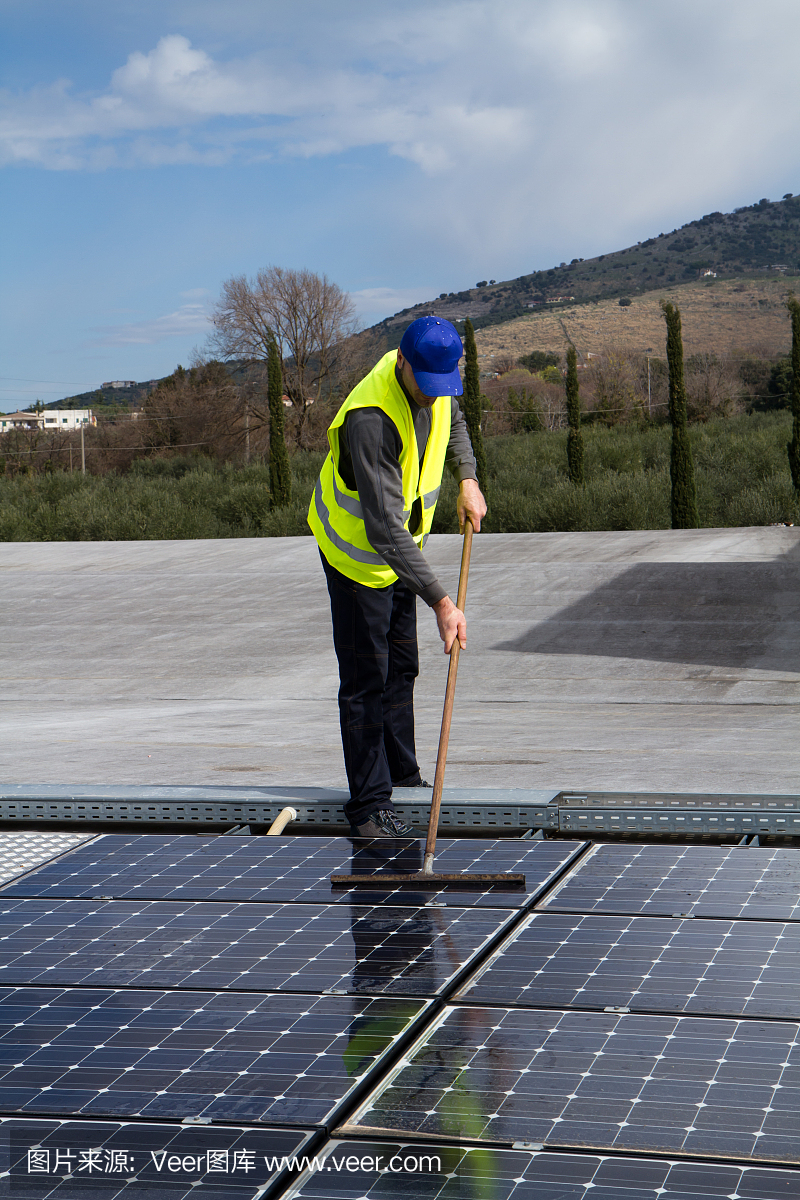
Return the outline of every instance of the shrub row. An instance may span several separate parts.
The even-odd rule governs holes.
[[[305,514],[323,456],[305,451],[292,456],[293,504],[284,509],[270,509],[268,465],[220,468],[201,458],[142,459],[126,475],[86,476],[61,473],[0,478],[0,541],[175,539],[307,535]],[[566,432],[532,433],[490,438],[486,444],[490,509],[484,528],[490,532],[515,532],[668,528],[670,523],[669,427],[593,427],[585,429],[585,487],[575,487],[567,479]],[[786,451],[791,418],[783,411],[716,420],[689,428],[696,469],[701,525],[708,527],[800,523],[800,509],[791,482]],[[433,531],[457,532],[454,483],[446,476]]]

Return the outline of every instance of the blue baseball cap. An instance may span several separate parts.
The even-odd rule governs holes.
[[[408,361],[417,384],[423,394],[429,396],[461,395],[463,390],[458,363],[463,354],[463,346],[458,332],[450,322],[434,316],[426,316],[416,320],[405,330],[399,348],[404,358]]]

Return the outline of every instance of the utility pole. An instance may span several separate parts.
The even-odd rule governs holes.
[[[249,402],[245,401],[245,460],[246,464],[250,464],[250,415]]]
[[[83,421],[80,426],[81,446],[81,453],[82,473],[85,477],[86,470],[85,465],[85,452],[84,429]]]
[[[648,412],[650,419],[652,416],[651,393],[651,374],[650,357],[648,354],[647,359],[648,385]]]
[[[73,461],[72,450],[72,446],[70,443],[69,448],[69,469],[71,474],[73,471]]]

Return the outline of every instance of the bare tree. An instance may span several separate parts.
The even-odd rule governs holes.
[[[357,329],[353,302],[349,295],[324,275],[270,266],[258,272],[255,279],[249,280],[243,275],[232,277],[223,284],[221,296],[211,316],[215,329],[211,339],[212,348],[223,358],[257,359],[267,363],[271,339],[276,339],[283,361],[284,389],[296,413],[295,434],[298,445],[303,445],[305,427],[310,406],[335,387],[338,373],[349,368],[350,355],[349,344]]]

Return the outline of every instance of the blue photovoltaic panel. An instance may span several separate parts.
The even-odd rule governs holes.
[[[347,1094],[425,1008],[425,1002],[410,999],[133,990],[19,988],[0,991],[0,1094],[6,1114],[144,1118],[167,1120],[202,1117],[225,1121],[313,1126],[327,1121]]]
[[[607,912],[766,919],[787,921],[800,920],[800,856],[795,849],[645,845],[641,846],[598,844],[541,907],[581,912]]]
[[[380,1084],[346,1127],[370,1136],[392,1135],[542,1143],[550,1147],[587,1148],[797,1163],[800,1159],[800,1026],[787,1022],[465,1007],[448,1007],[386,1083]]]
[[[431,995],[441,990],[512,916],[510,911],[490,907],[476,910],[333,905],[150,901],[111,901],[15,899],[0,896],[0,985],[211,988],[306,992],[343,991]]]
[[[514,1006],[604,1008],[625,1007],[635,1010],[790,1018],[800,1018],[800,923],[676,919],[661,917],[625,917],[608,914],[579,916],[546,911],[533,913],[489,961],[485,968],[461,989],[458,997],[474,1003],[492,1003]]]
[[[421,841],[356,844],[347,839],[244,837],[149,836],[108,835],[6,888],[3,895],[50,898],[156,899],[381,904],[416,907],[446,904],[458,907],[487,906],[516,909],[534,899],[583,846],[582,842],[464,839],[443,839],[437,843],[436,869],[440,872],[524,872],[527,886],[518,892],[490,886],[485,891],[451,885],[433,890],[371,886],[335,890],[329,881],[332,873],[416,872],[423,865]]]
[[[34,1200],[76,1200],[77,1196],[108,1200],[196,1200],[249,1200],[280,1171],[282,1157],[301,1154],[311,1135],[307,1131],[229,1126],[183,1126],[168,1123],[34,1120],[18,1118],[0,1118],[0,1156],[11,1177],[0,1178],[0,1196],[19,1196]]]
[[[795,1171],[719,1163],[712,1164],[621,1156],[601,1158],[595,1155],[508,1150],[486,1147],[478,1149],[435,1143],[372,1142],[356,1139],[330,1142],[318,1155],[325,1160],[322,1170],[307,1173],[285,1193],[286,1200],[381,1200],[404,1194],[425,1200],[449,1200],[456,1197],[474,1200],[720,1200],[734,1196],[738,1200],[800,1200],[800,1174]]]

